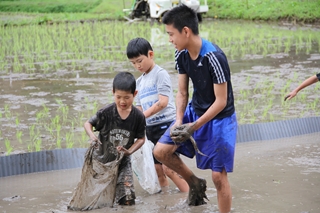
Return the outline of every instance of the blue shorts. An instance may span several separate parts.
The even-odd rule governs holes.
[[[233,172],[234,158],[235,148],[237,129],[237,121],[235,113],[230,116],[220,119],[214,119],[203,125],[201,128],[194,132],[193,136],[195,140],[200,151],[207,156],[204,156],[195,151],[191,142],[188,140],[184,142],[177,148],[176,152],[180,153],[190,158],[196,157],[197,167],[200,169],[210,169],[213,171],[222,172],[224,168],[228,172]],[[188,104],[183,119],[183,123],[188,123],[196,121],[199,118],[194,111],[191,105],[192,104]],[[170,136],[170,126],[167,130],[162,136],[159,141],[160,143],[165,144],[175,145]],[[171,125],[175,124],[173,122]]]

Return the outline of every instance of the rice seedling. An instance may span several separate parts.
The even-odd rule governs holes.
[[[61,125],[59,124],[57,124],[56,127],[56,146],[57,148],[61,148],[61,143],[62,141],[60,136],[61,134],[60,133],[61,129]]]
[[[33,144],[28,144],[27,147],[28,152],[30,152],[34,151],[33,148]]]
[[[17,116],[15,119],[15,123],[17,127],[19,126],[20,122],[19,118]]]
[[[129,24],[116,22],[104,22],[77,24],[32,25],[21,27],[15,27],[9,26],[0,30],[0,43],[1,47],[0,56],[0,72],[13,73],[24,73],[33,76],[47,74],[61,80],[66,76],[74,76],[78,73],[88,76],[92,73],[106,73],[110,76],[121,69],[133,70],[126,57],[125,51],[128,41],[134,37],[146,37],[154,47],[157,63],[167,67],[170,74],[174,73],[174,49],[169,42],[163,25],[151,25],[144,23]],[[262,58],[261,63],[267,63],[273,54],[285,53],[292,57],[298,54],[308,54],[320,52],[320,39],[316,31],[304,29],[289,30],[262,24],[260,26],[250,23],[241,24],[232,22],[218,21],[214,22],[203,22],[200,26],[200,34],[219,45],[225,52],[230,61],[244,64],[247,56],[258,56]],[[265,74],[259,70],[252,70],[250,62],[256,59],[250,59],[245,67],[238,68],[236,64],[232,71],[234,75],[242,76],[241,86],[234,91],[237,114],[240,124],[245,123],[265,122],[282,119],[293,116],[290,110],[305,107],[315,115],[320,110],[315,106],[319,103],[315,97],[309,98],[310,94],[319,91],[320,84],[316,84],[312,91],[300,92],[296,98],[289,102],[284,102],[283,97],[304,77],[298,69],[294,69],[290,77],[284,77],[280,70]],[[44,141],[37,141],[38,132],[50,136],[54,148],[87,146],[87,136],[82,127],[85,120],[95,114],[100,103],[94,96],[87,95],[83,101],[86,106],[79,111],[75,111],[66,96],[53,99],[51,103],[47,105],[43,104],[42,109],[36,110],[35,115],[29,115],[36,118],[35,123],[29,123],[29,136],[27,132],[19,136],[16,132],[17,141],[23,136],[29,138],[28,149],[34,151],[40,148],[47,148]],[[13,114],[9,104],[3,104],[0,116],[11,120],[15,114],[16,126],[30,121],[22,116],[21,111]],[[107,102],[112,103],[112,92],[107,92],[108,97]],[[74,134],[74,128],[82,128],[81,134]],[[245,76],[239,73],[241,68],[245,71]],[[234,81],[234,86],[238,86],[240,82]],[[60,78],[59,73],[68,73]],[[193,91],[190,87],[190,97]],[[282,82],[277,85],[273,82]],[[61,91],[56,92],[63,96]],[[8,128],[9,132],[15,130]],[[176,87],[173,94],[177,93]],[[24,108],[27,113],[28,108]],[[88,89],[85,85],[83,88]]]
[[[35,151],[38,151],[36,152],[41,151],[42,139],[39,137],[35,139],[34,143]]]
[[[29,129],[29,134],[30,138],[34,138],[35,136],[35,124],[33,124]]]
[[[23,132],[19,130],[17,130],[16,135],[16,137],[19,143],[22,144],[22,139],[21,139]]]
[[[81,146],[84,146],[88,144],[88,137],[86,133],[84,132],[86,131],[82,131],[81,134],[81,144],[80,142]]]
[[[316,99],[312,101],[309,105],[312,111],[313,109],[315,111],[318,107],[318,105],[319,99]]]
[[[61,148],[61,142],[62,142],[60,137],[59,136],[56,140],[56,146],[57,148]]]
[[[11,155],[9,154],[13,151],[13,147],[12,147],[9,139],[7,138],[5,138],[6,153],[7,155]]]
[[[66,147],[68,148],[72,148],[74,144],[74,133],[72,132],[67,132],[65,137],[66,139]]]
[[[4,112],[5,116],[7,119],[11,119],[12,117],[12,113],[11,112],[8,104],[5,104],[4,108]]]

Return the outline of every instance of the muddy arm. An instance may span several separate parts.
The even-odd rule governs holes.
[[[90,143],[94,142],[98,143],[96,144],[96,148],[100,143],[101,145],[101,143],[94,133],[93,131],[93,127],[91,123],[88,122],[90,121],[86,121],[84,124],[84,128],[87,134],[90,138]]]

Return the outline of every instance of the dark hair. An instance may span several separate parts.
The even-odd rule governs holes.
[[[134,39],[130,40],[127,46],[126,52],[129,59],[139,57],[140,55],[144,55],[148,57],[148,54],[149,50],[153,51],[153,50],[150,44],[146,39],[142,38],[136,38]]]
[[[115,92],[115,90],[130,91],[133,95],[136,89],[136,82],[135,78],[131,73],[127,72],[120,72],[114,77],[113,82],[113,92]]]
[[[199,23],[198,19],[197,14],[194,10],[187,6],[183,4],[173,8],[164,14],[162,21],[164,24],[169,25],[173,24],[174,29],[175,28],[181,33],[183,28],[186,27],[190,28],[192,30],[193,34],[197,35],[199,34],[198,23]]]

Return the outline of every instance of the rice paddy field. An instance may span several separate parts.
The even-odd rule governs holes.
[[[174,48],[169,42],[163,25],[155,23],[139,22],[104,21],[103,22],[66,23],[48,25],[2,26],[0,30],[0,142],[0,153],[4,155],[22,152],[28,152],[61,148],[88,147],[88,139],[83,128],[83,123],[95,113],[98,108],[113,101],[111,86],[112,80],[118,71],[131,71],[137,78],[140,74],[131,65],[126,58],[125,51],[128,41],[135,37],[143,37],[149,40],[154,47],[156,63],[167,69],[171,77],[174,89],[177,90],[177,73],[174,69]],[[303,117],[320,116],[319,97],[320,82],[301,91],[294,99],[285,102],[284,97],[304,80],[312,75],[320,72],[320,28],[312,25],[281,25],[277,23],[234,21],[205,20],[200,27],[200,35],[217,44],[225,51],[231,67],[236,109],[239,125],[244,124],[275,121]]]

